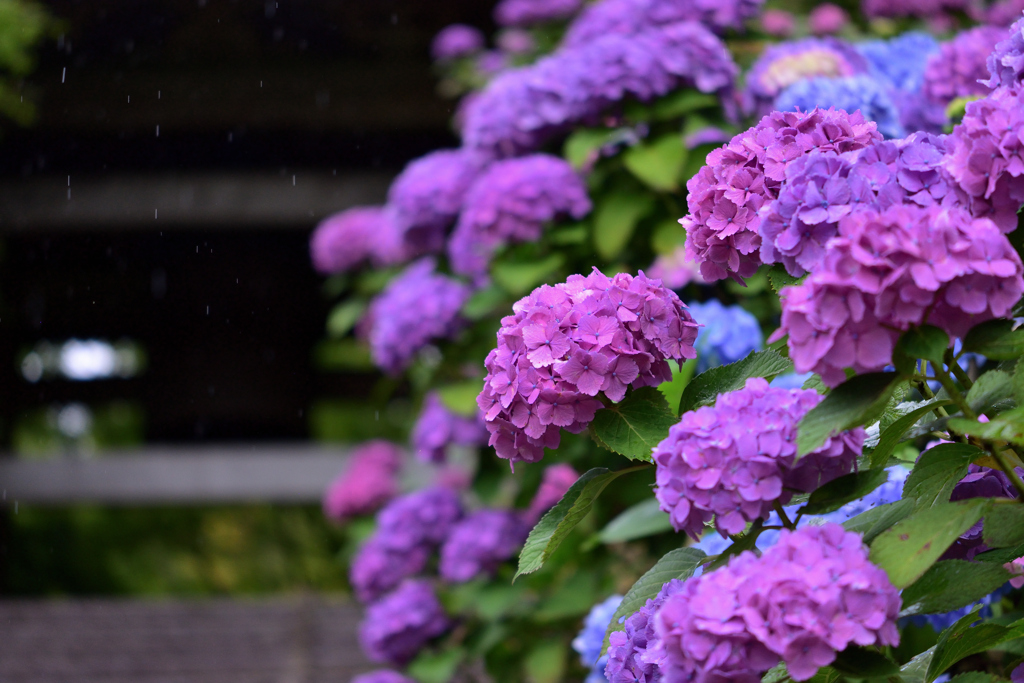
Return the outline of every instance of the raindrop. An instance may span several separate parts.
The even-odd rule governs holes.
[[[160,133],[160,126],[158,125],[156,125],[156,137],[159,137]]]
[[[65,83],[66,69],[66,67],[65,66],[62,70],[62,75],[61,82],[62,84]]]

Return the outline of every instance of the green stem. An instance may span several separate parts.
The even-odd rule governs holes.
[[[973,382],[968,375],[954,358],[952,351],[952,349],[948,349],[945,354],[946,364],[956,378],[966,390],[970,390],[973,385]]]
[[[1024,482],[1017,474],[1012,464],[1006,457],[1004,453],[996,446],[992,445],[989,450],[1003,471],[1017,490],[1019,494],[1020,503],[1024,503]]]
[[[964,415],[966,417],[970,419],[977,419],[977,415],[970,407],[967,403],[963,395],[956,387],[949,373],[943,368],[933,367],[937,379],[941,384]]]
[[[796,525],[790,520],[785,512],[783,507],[779,501],[776,501],[774,505],[774,509],[779,515],[780,519],[785,527],[791,530],[796,530]]]
[[[928,400],[934,399],[935,395],[927,384],[927,381],[923,379],[914,379],[913,382],[923,396]],[[931,411],[939,418],[945,418],[949,416],[944,407],[938,406]]]

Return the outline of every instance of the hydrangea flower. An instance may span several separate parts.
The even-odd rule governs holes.
[[[388,207],[363,206],[352,208],[330,216],[319,223],[310,240],[311,257],[315,268],[321,273],[330,274],[344,272],[351,269],[365,261],[369,261],[378,266],[388,265],[400,262],[406,257],[394,212]]]
[[[997,0],[985,10],[981,17],[978,21],[985,24],[1008,27],[1020,19],[1024,8],[1024,0]]]
[[[762,348],[762,333],[756,318],[739,305],[724,306],[715,298],[704,303],[692,302],[688,304],[691,315],[702,323],[703,327],[699,332],[694,346],[697,352],[697,373],[703,372],[709,368],[734,362]]]
[[[839,33],[849,22],[849,16],[842,8],[832,3],[824,3],[815,7],[808,15],[808,23],[812,33],[819,35],[829,35]]]
[[[789,675],[796,681],[809,680],[821,666],[829,665],[848,645],[896,645],[899,641],[896,619],[900,608],[899,592],[890,582],[885,572],[868,561],[868,551],[858,534],[846,531],[837,524],[829,523],[822,526],[808,526],[796,531],[782,530],[778,543],[758,557],[748,550],[730,560],[727,566],[685,582],[681,591],[669,597],[655,615],[655,629],[667,654],[664,672],[666,682],[692,680],[701,683],[726,680],[754,683],[781,659],[786,663]]]
[[[575,124],[595,121],[603,109],[628,97],[646,101],[684,85],[691,85],[704,92],[729,92],[736,77],[737,68],[724,44],[713,34],[696,22],[679,22],[631,36],[608,33],[578,46],[563,48],[529,66],[506,71],[497,77],[466,106],[462,130],[465,146],[498,156],[514,156],[533,151],[555,136],[566,132]]]
[[[689,259],[700,264],[701,276],[709,283],[729,276],[742,282],[742,278],[751,276],[761,264],[759,253],[761,246],[759,214],[763,206],[777,198],[788,163],[814,150],[842,152],[855,151],[882,139],[874,123],[866,121],[860,113],[847,114],[843,111],[817,109],[808,113],[774,112],[765,117],[754,127],[736,136],[726,145],[707,154],[707,165],[688,181],[688,215],[679,221],[686,230],[686,254]]]
[[[722,536],[742,532],[748,523],[758,519],[767,519],[775,503],[787,504],[795,491],[808,492],[850,471],[861,451],[865,435],[863,429],[855,429],[830,438],[817,450],[796,461],[796,425],[805,414],[823,399],[813,390],[772,389],[764,378],[750,378],[742,389],[719,395],[714,406],[704,406],[683,415],[679,423],[670,428],[668,437],[654,448],[657,487],[655,492],[663,510],[669,513],[673,527],[697,540],[707,523],[713,520]]]
[[[585,619],[583,628],[572,642],[572,647],[580,656],[580,663],[591,672],[584,683],[605,683],[604,672],[608,657],[601,655],[605,634],[610,623],[623,598],[621,595],[613,595],[593,607]]]
[[[689,151],[705,144],[719,145],[727,142],[731,139],[732,135],[723,129],[711,126],[707,126],[691,133],[684,137],[684,144]]]
[[[323,503],[324,514],[330,519],[341,520],[354,516],[369,514],[398,494],[396,475],[401,465],[401,453],[397,446],[387,441],[375,440],[363,444],[352,452],[348,467],[329,486],[324,496]]]
[[[845,380],[844,368],[851,367],[858,373],[880,370],[890,364],[892,351],[900,331],[925,322],[942,328],[953,338],[963,336],[972,325],[1007,314],[1024,290],[1021,261],[1009,243],[989,219],[974,219],[963,210],[897,204],[881,213],[866,211],[854,212],[840,221],[839,236],[830,241],[821,267],[800,284],[782,290],[782,326],[769,341],[788,333],[790,355],[798,372],[816,371],[827,385],[834,386]]]
[[[459,149],[435,151],[411,162],[393,182],[388,192],[388,204],[392,207],[403,241],[412,253],[437,253],[443,249],[447,230],[455,220],[461,210],[467,190],[486,165],[486,158],[471,151]]]
[[[411,442],[418,458],[424,461],[438,463],[444,462],[446,449],[449,444],[465,446],[478,446],[486,443],[488,434],[480,417],[466,417],[452,412],[444,404],[436,392],[430,392],[425,397],[423,407],[412,431]]]
[[[1018,494],[1005,473],[999,470],[973,464],[969,464],[967,475],[957,483],[950,496],[950,501],[956,501],[977,498],[1017,498]],[[976,555],[990,549],[983,542],[983,518],[961,535],[943,555],[943,559],[962,559],[973,560]],[[1024,469],[1018,467],[1015,472],[1020,476],[1024,476]]]
[[[662,669],[666,655],[664,648],[660,646],[660,639],[655,630],[654,615],[669,597],[681,591],[684,582],[676,578],[665,583],[655,598],[647,600],[644,606],[624,620],[624,631],[616,631],[610,634],[605,675],[609,683],[659,683],[662,679]]]
[[[448,61],[472,55],[482,50],[485,43],[484,35],[479,29],[463,24],[453,24],[441,30],[432,41],[431,52],[434,59],[438,61]]]
[[[1017,212],[1024,200],[1024,143],[1021,139],[1024,134],[1024,90],[998,88],[987,97],[968,103],[962,122],[955,127],[948,143],[949,153],[942,163],[970,199],[972,214],[980,216],[988,215],[1005,232],[1010,232],[1017,228]]]
[[[767,34],[775,37],[784,38],[791,36],[795,29],[795,16],[789,11],[774,9],[766,9],[760,16],[761,30]]]
[[[596,397],[600,392],[611,401],[621,401],[628,387],[654,386],[672,378],[667,359],[695,358],[693,345],[698,327],[676,294],[641,273],[635,277],[621,272],[610,279],[595,268],[589,276],[573,275],[566,282],[553,286],[543,285],[513,305],[513,315],[503,318],[496,345],[485,360],[487,375],[478,401],[491,435],[489,443],[501,457],[512,461],[537,462],[543,455],[543,448],[557,448],[561,427],[575,434],[583,431],[603,404]]]
[[[541,23],[566,19],[574,15],[580,8],[583,0],[501,0],[495,8],[494,13],[495,22],[501,26],[525,27]]]
[[[378,670],[358,675],[352,678],[350,683],[415,683],[415,681],[397,672],[389,670]]]
[[[510,28],[502,31],[496,36],[496,44],[502,52],[511,55],[522,55],[531,53],[538,48],[535,40],[530,32],[522,29]]]
[[[358,600],[365,604],[372,603],[398,586],[402,581],[423,571],[429,561],[431,550],[426,544],[414,545],[407,547],[397,547],[385,536],[375,535],[363,544],[353,558],[349,572],[349,581]]]
[[[421,580],[406,580],[394,591],[367,608],[365,616],[359,627],[358,638],[364,652],[371,661],[391,663],[396,666],[403,666],[412,660],[428,641],[444,633],[451,625],[429,582]]]
[[[1020,663],[1016,668],[1014,668],[1011,674],[1011,683],[1024,683],[1024,663]]]
[[[407,366],[417,351],[435,339],[444,339],[453,336],[461,326],[459,311],[470,295],[470,289],[462,283],[435,272],[436,261],[428,256],[410,265],[385,288],[372,302],[368,309],[363,323],[367,329],[372,358],[376,366],[389,373],[397,374]]]
[[[559,502],[564,495],[580,476],[570,465],[562,463],[549,466],[544,471],[541,483],[524,516],[527,521],[534,524],[552,507]]]
[[[832,107],[850,112],[858,111],[868,120],[875,122],[880,133],[887,138],[897,138],[906,135],[900,120],[900,112],[890,97],[886,87],[875,78],[866,74],[840,78],[816,77],[798,81],[781,92],[775,100],[774,109],[781,111],[809,111],[816,108]]]
[[[563,216],[579,219],[589,213],[591,206],[584,181],[565,160],[550,155],[536,154],[496,162],[473,183],[466,196],[464,207],[448,245],[449,258],[455,272],[481,280],[485,279],[491,256],[499,246],[509,243],[534,241],[540,238],[545,224]]]
[[[929,99],[945,106],[957,98],[988,94],[988,88],[983,81],[990,77],[987,61],[995,46],[1006,37],[1005,28],[981,26],[962,32],[952,40],[941,45],[938,53],[929,57],[924,76],[923,91]]]
[[[888,40],[874,40],[857,43],[856,48],[867,60],[871,74],[882,79],[894,89],[905,92],[916,92],[922,87],[928,57],[939,51],[939,43],[930,35],[923,32],[915,31],[905,33]]]
[[[441,577],[448,581],[458,583],[469,581],[481,575],[492,576],[501,564],[515,555],[525,541],[530,529],[520,515],[514,511],[485,509],[473,513],[456,524],[441,548],[439,571]]]
[[[852,45],[839,39],[830,38],[807,38],[792,42],[782,43],[768,48],[752,66],[747,76],[744,100],[746,110],[753,114],[763,116],[771,111],[776,97],[784,90],[799,81],[815,77],[839,78],[868,73],[868,64]]]
[[[704,284],[699,265],[686,257],[686,251],[684,246],[680,245],[671,253],[658,256],[647,271],[651,278],[660,279],[667,288],[675,290],[679,290],[692,282],[699,284]]]
[[[563,40],[563,45],[570,46],[584,45],[604,35],[616,34],[628,37],[666,24],[684,21],[699,21],[713,30],[720,33],[730,29],[742,29],[745,21],[757,15],[764,0],[602,0],[587,5],[569,27]]]
[[[1009,36],[997,43],[994,50],[988,55],[986,64],[990,76],[986,83],[991,89],[1001,86],[1011,88],[1019,88],[1024,72],[1024,20],[1018,12],[1018,20],[1010,27]]]

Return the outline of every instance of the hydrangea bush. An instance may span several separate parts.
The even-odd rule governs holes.
[[[966,672],[971,683],[1024,677],[1024,344],[1024,277],[1017,217],[1024,202],[1023,6],[1013,1],[884,0],[763,7],[759,0],[501,0],[494,9],[495,37],[461,24],[442,30],[432,48],[444,92],[460,94],[453,121],[462,145],[414,160],[397,176],[382,207],[353,207],[323,221],[311,238],[311,260],[340,299],[327,324],[332,343],[345,350],[363,342],[382,377],[374,388],[396,413],[416,405],[408,447],[376,441],[362,448],[325,496],[325,512],[348,528],[352,594],[367,607],[359,638],[367,658],[391,667],[354,679],[366,683],[481,681],[697,683],[876,680],[928,683]]]

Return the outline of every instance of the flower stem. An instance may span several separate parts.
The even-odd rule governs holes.
[[[963,370],[955,359],[952,349],[948,349],[945,354],[946,365],[951,370],[953,374],[963,387],[969,391],[974,384],[967,372]]]
[[[774,509],[779,515],[780,519],[785,527],[791,530],[795,530],[796,526],[789,518],[780,502],[776,501],[774,505]]]
[[[946,390],[950,397],[965,416],[970,419],[977,419],[977,415],[970,407],[967,403],[963,395],[956,387],[949,373],[943,368],[934,367],[936,378]]]

